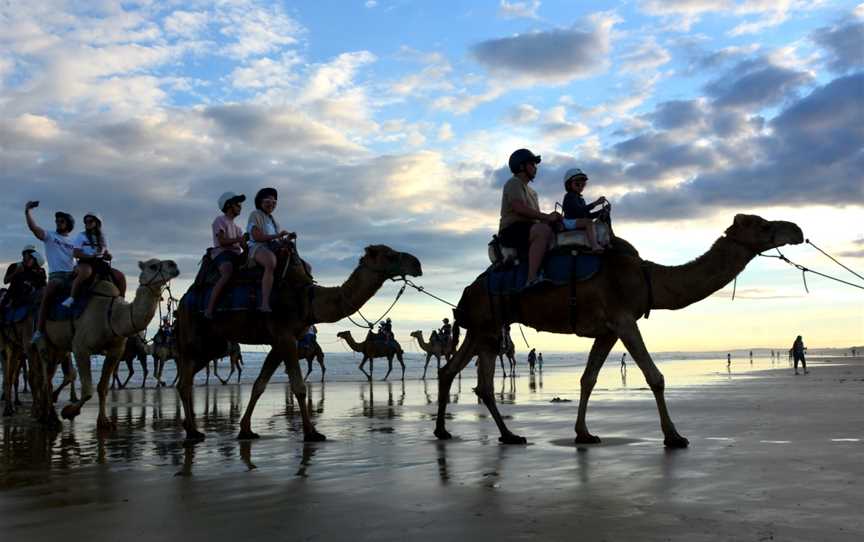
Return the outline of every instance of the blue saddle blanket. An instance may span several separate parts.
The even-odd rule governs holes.
[[[47,319],[53,321],[65,321],[77,319],[81,316],[87,307],[93,295],[85,294],[76,298],[71,307],[67,308],[61,304],[68,297],[65,295],[56,296],[48,310]]]
[[[568,284],[572,281],[582,281],[590,278],[601,268],[601,255],[591,254],[579,254],[574,256],[568,251],[560,251],[547,254],[541,271],[544,277],[555,285],[563,285]],[[496,269],[490,269],[487,273],[487,287],[489,292],[494,295],[518,293],[525,286],[528,270],[528,264],[526,260],[517,265]]]
[[[31,309],[36,308],[32,305],[23,305],[25,306],[13,307],[6,307],[3,311],[2,317],[3,323],[14,324],[12,323],[17,323],[25,319],[29,313]]]
[[[241,283],[227,286],[222,292],[215,308],[215,312],[246,310],[257,310],[261,296],[261,284]],[[207,287],[203,289],[199,288],[190,289],[183,297],[182,303],[195,312],[203,312],[206,308],[212,293],[212,287]]]

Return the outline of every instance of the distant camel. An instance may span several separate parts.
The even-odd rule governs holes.
[[[436,358],[437,368],[439,371],[441,367],[441,357],[444,357],[447,362],[453,353],[452,344],[447,344],[440,340],[437,331],[433,331],[431,335],[428,344],[424,339],[422,330],[415,330],[410,335],[416,339],[420,347],[426,354],[426,358],[422,378],[426,378],[427,369],[430,361],[433,356]]]
[[[243,363],[242,353],[239,344],[229,340],[226,351],[223,356],[213,359],[213,373],[222,385],[227,385],[234,373],[237,372],[237,383],[239,383],[242,375]],[[230,362],[230,371],[228,377],[224,379],[218,374],[218,361],[227,356]],[[206,368],[206,374],[205,385],[209,385],[210,369],[209,364]]]
[[[402,375],[401,377],[404,381],[405,365],[403,359],[403,351],[398,342],[394,339],[391,341],[383,339],[369,332],[366,338],[363,342],[359,343],[353,338],[350,331],[344,331],[337,333],[337,337],[345,340],[351,349],[364,355],[359,368],[371,382],[373,369],[372,365],[374,358],[387,358],[388,362],[388,370],[383,379],[386,380],[391,372],[393,364],[393,358],[395,357],[402,367]],[[370,363],[370,371],[367,373],[364,368],[367,361]]]
[[[147,364],[148,350],[146,342],[138,333],[127,338],[125,349],[119,361],[125,363],[127,368],[127,378],[121,383],[119,376],[119,362],[115,369],[111,384],[111,389],[117,388],[124,389],[134,374],[133,362],[136,358],[142,366],[143,373],[141,389],[145,387],[147,378],[149,374]]]

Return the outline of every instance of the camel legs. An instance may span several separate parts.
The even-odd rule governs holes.
[[[78,401],[73,400],[61,410],[61,416],[65,419],[71,420],[80,414],[81,408],[93,396],[93,390],[90,353],[85,350],[76,350],[74,354],[76,364],[81,381],[81,395]]]
[[[645,345],[635,321],[631,320],[619,323],[617,330],[623,343],[628,350],[645,377],[646,381],[654,394],[660,416],[661,428],[664,434],[664,445],[671,448],[683,448],[689,446],[689,441],[678,433],[669,415],[665,400],[665,379],[654,363]]]
[[[402,351],[399,352],[397,352],[396,357],[397,361],[400,363],[401,369],[401,380],[404,381],[404,377],[406,368],[404,363]]]
[[[110,389],[114,389],[115,385],[120,389],[125,389],[129,381],[134,374],[134,370],[132,358],[120,360],[126,363],[127,369],[127,375],[126,380],[121,383],[119,376],[119,367],[119,361],[112,376]]]
[[[66,354],[63,358],[60,364],[64,378],[61,384],[52,394],[52,402],[56,404],[59,399],[59,395],[63,389],[68,385],[70,386],[70,401],[77,401],[77,396],[74,383],[77,376],[77,372],[71,358],[71,354]]]
[[[103,364],[101,376],[97,386],[97,390],[99,403],[99,411],[97,419],[97,430],[112,430],[116,428],[116,424],[108,418],[106,413],[107,395],[108,390],[111,379],[119,364],[119,356],[118,356],[107,351]]]
[[[359,367],[359,370],[364,373],[364,374],[370,382],[372,380],[372,376],[373,362],[372,358],[368,358],[364,356]],[[367,361],[369,361],[370,368],[370,372],[367,373],[364,367]]]
[[[22,362],[22,355],[19,351],[7,348],[4,357],[6,361],[4,365],[4,387],[3,394],[5,401],[3,416],[11,416],[15,413],[13,394],[17,399],[17,389],[18,367]]]
[[[494,395],[495,349],[485,349],[481,347],[478,352],[478,385],[475,392],[485,405],[492,416],[501,434],[498,441],[504,444],[526,444],[528,439],[514,434],[507,428],[497,407]],[[489,339],[486,343],[497,344],[497,339]]]
[[[303,378],[304,382],[308,378],[311,373],[313,364],[313,357],[308,357],[307,359],[306,357],[307,367],[307,371]],[[288,366],[287,368],[288,363],[286,359],[286,372],[288,372]]]
[[[320,367],[321,371],[321,382],[324,382],[326,370],[326,366],[325,368],[323,353],[317,359],[317,361]]]
[[[142,382],[142,389],[146,387],[146,383],[148,376],[149,372],[148,371],[147,358],[146,354],[141,358],[139,358],[142,368],[143,373]]]
[[[449,402],[450,390],[453,381],[460,372],[466,367],[473,357],[475,352],[475,347],[473,337],[468,332],[464,341],[457,351],[439,372],[439,382],[438,409],[434,433],[437,438],[444,440],[452,438],[452,436],[446,429],[446,407]]]
[[[507,378],[507,373],[504,364],[504,355],[499,353],[498,358],[500,361],[501,368],[503,376]],[[479,366],[479,358],[478,360],[478,368]]]
[[[431,359],[432,355],[431,353],[427,352],[427,356],[425,362],[423,374],[421,378],[424,379],[426,378],[427,369]],[[440,371],[440,357],[438,361],[439,365],[439,373]]]
[[[310,406],[306,400],[306,387],[305,383],[301,378],[301,370],[299,364],[299,360],[296,356],[296,350],[293,359],[289,354],[290,374],[290,384],[293,392],[298,402],[303,424],[305,442],[314,442],[327,440],[325,436],[317,431],[312,423],[310,415]]]
[[[197,365],[197,360],[191,359],[184,359],[181,363],[178,359],[177,370],[179,380],[177,386],[178,393],[180,396],[185,416],[184,425],[187,441],[199,441],[205,438],[205,434],[197,430],[196,426],[194,408],[193,386]]]
[[[260,372],[254,383],[250,399],[240,423],[240,432],[237,439],[250,439],[259,438],[259,435],[251,430],[251,417],[258,400],[265,390],[268,382],[282,361],[275,348],[270,351],[265,359]]]
[[[610,351],[619,338],[614,332],[596,338],[589,354],[588,361],[582,375],[580,385],[580,398],[577,419],[575,426],[576,437],[575,443],[600,443],[600,438],[590,434],[586,424],[586,412],[589,399],[597,380],[598,375]]]

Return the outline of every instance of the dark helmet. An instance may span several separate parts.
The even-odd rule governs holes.
[[[445,323],[449,323],[449,318],[444,318],[443,321]]]
[[[530,163],[539,164],[542,158],[538,155],[534,155],[529,149],[518,149],[512,153],[509,159],[509,167],[512,173],[516,174],[522,171],[522,166],[526,163],[532,162]]]
[[[55,212],[55,219],[61,218],[65,220],[69,226],[69,231],[73,230],[75,225],[75,221],[72,215],[68,213],[61,211]]]
[[[266,187],[268,188],[263,188],[256,193],[254,200],[254,204],[256,209],[261,209],[261,201],[268,197],[273,197],[274,199],[278,199],[278,194],[276,189],[271,187]]]

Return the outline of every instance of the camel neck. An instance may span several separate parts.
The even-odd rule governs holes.
[[[666,266],[650,262],[645,262],[650,272],[653,297],[652,309],[680,309],[709,296],[725,286],[735,278],[755,256],[751,249],[721,236],[706,253],[691,262],[677,266]]]
[[[112,313],[112,327],[119,335],[128,337],[144,330],[155,314],[160,296],[151,287],[140,285],[136,290],[135,297],[127,311],[128,303],[121,299]]]
[[[361,264],[340,287],[316,287],[313,303],[313,313],[315,317],[315,322],[335,322],[352,314],[362,307],[380,288],[385,279],[385,274],[374,271]]]

